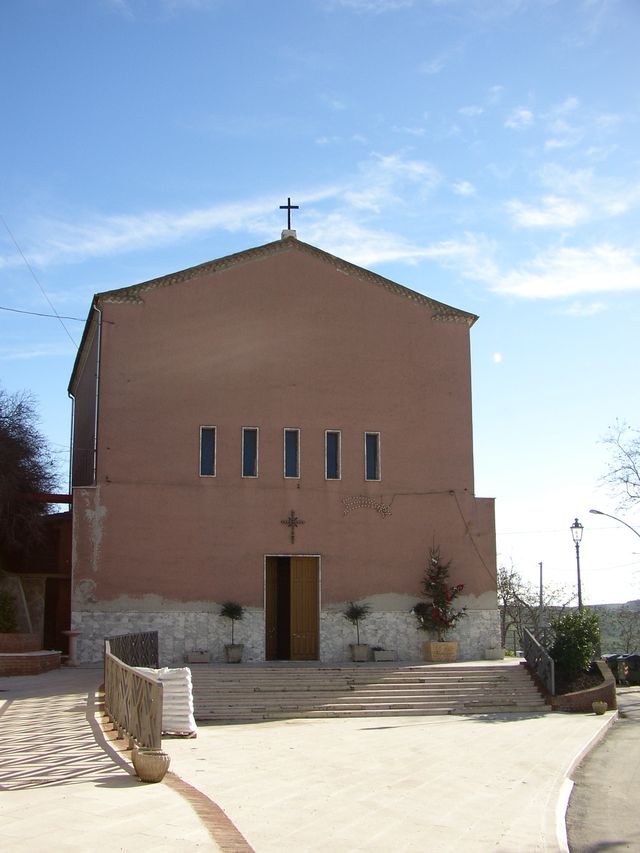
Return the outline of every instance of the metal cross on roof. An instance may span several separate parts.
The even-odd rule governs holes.
[[[306,523],[295,515],[295,511],[292,509],[289,516],[285,519],[281,520],[281,523],[286,525],[290,527],[291,535],[291,543],[294,544],[295,542],[295,529],[297,526]]]
[[[287,205],[281,205],[279,209],[287,210],[287,229],[291,231],[291,210],[295,209],[299,209],[299,205],[292,205],[290,197],[288,196]]]

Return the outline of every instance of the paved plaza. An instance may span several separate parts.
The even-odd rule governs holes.
[[[615,714],[539,714],[295,720],[252,724],[200,726],[197,739],[163,739],[163,745],[172,757],[171,771],[160,785],[144,785],[134,776],[124,743],[103,732],[95,694],[102,678],[101,669],[58,670],[41,676],[0,679],[0,818],[4,851],[84,851],[94,846],[103,851],[232,851],[236,853],[357,853],[484,851],[522,853],[565,850],[564,814],[571,787],[569,776],[579,758],[602,736]]]

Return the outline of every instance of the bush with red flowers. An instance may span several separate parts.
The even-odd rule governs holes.
[[[464,584],[451,585],[449,578],[449,569],[451,562],[441,563],[440,548],[433,546],[430,550],[428,561],[422,583],[423,593],[426,599],[417,603],[411,611],[416,617],[419,629],[436,633],[439,641],[444,641],[446,635],[466,613],[466,608],[454,609],[453,602],[463,592]]]

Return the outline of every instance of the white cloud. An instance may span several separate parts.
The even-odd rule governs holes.
[[[534,120],[534,115],[532,111],[524,107],[518,107],[513,110],[505,121],[505,127],[516,130],[521,130],[526,128],[533,124]]]
[[[58,357],[67,358],[75,352],[75,347],[70,343],[40,344],[32,345],[21,342],[17,342],[13,345],[5,346],[0,347],[0,361],[28,361],[41,358],[45,359],[58,358]]]
[[[640,180],[628,180],[623,183],[618,179],[605,179],[596,177],[591,169],[568,170],[556,164],[550,163],[541,168],[537,175],[542,185],[553,190],[535,203],[527,203],[518,199],[512,199],[506,203],[506,207],[513,217],[515,224],[522,227],[546,228],[551,227],[569,228],[594,220],[621,215],[640,204]]]
[[[463,196],[470,196],[476,194],[476,189],[474,185],[468,181],[464,180],[457,180],[452,186],[453,191],[457,194]]]
[[[328,94],[323,94],[320,96],[322,101],[326,104],[333,110],[338,112],[346,110],[347,106],[345,102],[340,98],[336,96]]]
[[[278,208],[282,201],[279,197],[265,196],[238,202],[180,211],[156,211],[96,217],[91,221],[85,217],[79,222],[41,220],[33,225],[31,237],[23,241],[25,254],[34,266],[84,261],[89,258],[110,256],[143,249],[171,245],[215,230],[231,232],[245,231],[272,239],[279,234]],[[427,161],[407,158],[400,154],[374,154],[360,164],[356,175],[338,184],[295,193],[294,203],[307,206],[305,222],[310,223],[314,215],[313,206],[329,199],[333,200],[333,206],[356,222],[397,206],[400,199],[409,193],[413,202],[425,198],[442,181],[439,172]],[[17,253],[0,255],[0,268],[17,266],[23,262]],[[403,246],[397,255],[412,259],[416,252]],[[328,144],[337,140],[326,137],[317,144]]]
[[[525,227],[538,227],[542,228],[555,227],[572,227],[587,220],[589,216],[589,209],[585,206],[559,196],[550,195],[542,198],[538,206],[528,205],[518,200],[511,200],[507,202],[506,207],[513,217],[516,224]]]
[[[494,291],[532,299],[546,299],[563,298],[582,294],[640,290],[640,261],[635,251],[603,243],[586,249],[562,247],[550,250],[541,254],[521,270],[513,270],[500,276],[492,287]]]
[[[493,353],[492,359],[495,364],[501,364],[503,361],[503,357],[502,353],[498,352],[494,352],[496,353]]]
[[[601,302],[593,302],[585,304],[578,301],[573,303],[563,310],[562,313],[569,316],[579,317],[588,316],[593,316],[600,313],[606,309],[606,305]]]
[[[566,114],[575,111],[580,105],[579,99],[573,96],[569,96],[561,103],[553,106],[551,112],[557,114]]]
[[[475,117],[480,115],[484,113],[484,108],[478,105],[470,105],[458,109],[458,113],[467,117]]]
[[[400,134],[405,134],[418,137],[421,137],[425,135],[425,129],[421,127],[394,126],[393,126],[392,128],[392,132]]]
[[[219,0],[156,0],[152,5],[142,0],[103,0],[104,4],[120,14],[132,20],[138,15],[158,14],[170,16],[176,15],[186,11],[199,11],[219,7]]]
[[[413,6],[415,0],[331,0],[329,5],[335,7],[342,7],[359,13],[380,14],[399,10]]]
[[[421,62],[418,68],[420,72],[430,75],[435,75],[440,73],[445,66],[447,61],[445,56],[439,56],[427,61]]]

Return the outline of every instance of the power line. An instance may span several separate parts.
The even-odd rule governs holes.
[[[44,317],[48,318],[72,320],[82,322],[86,321],[82,318],[78,318],[64,315],[53,314],[49,314],[6,307],[7,306],[0,306],[0,310],[23,314],[27,315]]]
[[[71,335],[47,294],[27,259],[10,229],[4,217],[0,213],[0,217],[12,241],[41,292],[65,331],[65,332],[75,347],[77,347],[77,343]]]

